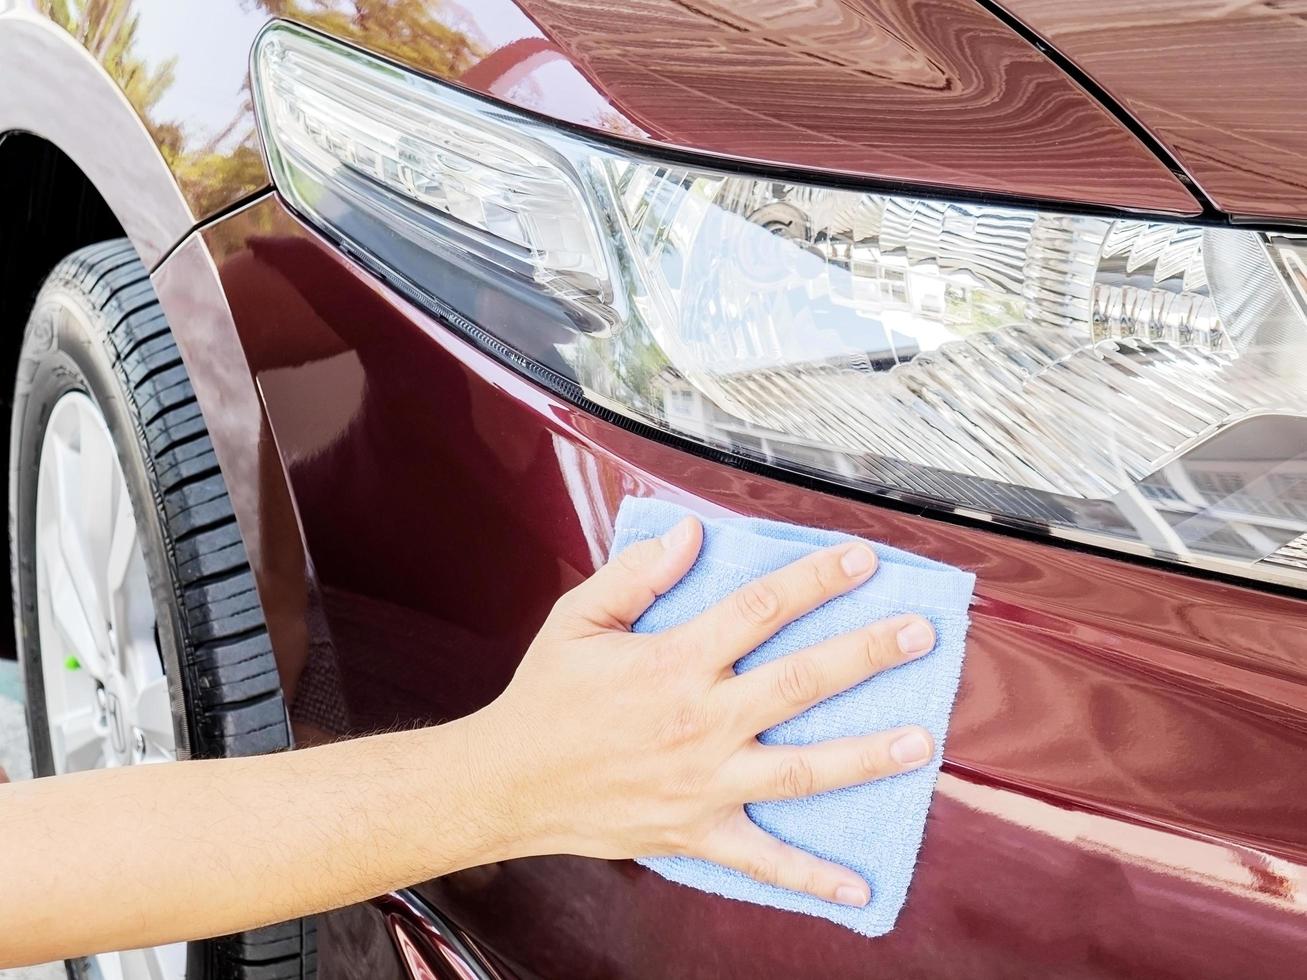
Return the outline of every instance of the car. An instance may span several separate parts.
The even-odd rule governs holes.
[[[1307,940],[1307,381],[1307,17],[1298,3],[1031,0],[0,0],[0,360],[12,391],[8,478],[13,606],[36,773],[258,753],[467,715],[500,693],[553,601],[607,560],[616,509],[627,495],[671,499],[707,516],[742,514],[848,531],[976,572],[965,668],[914,880],[894,931],[871,940],[821,919],[728,900],[677,885],[635,864],[556,855],[474,868],[325,915],[230,937],[70,962],[79,978],[294,978],[1301,977]]]

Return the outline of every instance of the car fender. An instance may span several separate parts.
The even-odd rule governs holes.
[[[160,149],[125,96],[98,61],[73,38],[46,18],[0,3],[0,65],[5,65],[4,84],[0,86],[0,134],[19,130],[39,136],[58,147],[84,172],[114,213],[147,268],[152,268],[196,222]]]
[[[7,68],[0,88],[0,134],[23,131],[44,139],[66,154],[83,172],[109,206],[148,269],[174,333],[209,429],[256,578],[288,702],[306,655],[305,611],[308,591],[304,554],[280,462],[268,439],[264,411],[242,347],[230,324],[227,302],[212,262],[197,238],[186,239],[198,222],[163,154],[136,111],[103,66],[71,36],[49,20],[0,1],[0,63]]]

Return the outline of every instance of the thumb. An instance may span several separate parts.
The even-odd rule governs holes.
[[[659,538],[637,542],[613,557],[590,578],[567,594],[560,602],[572,619],[592,628],[627,630],[645,612],[658,596],[672,588],[686,573],[697,558],[702,542],[702,525],[695,517],[686,517]]]

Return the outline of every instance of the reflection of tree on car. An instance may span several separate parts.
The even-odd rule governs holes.
[[[132,0],[41,0],[39,9],[79,40],[113,77],[150,132],[197,216],[209,215],[231,201],[266,186],[267,180],[254,123],[247,81],[230,118],[200,132],[194,122],[161,115],[158,107],[176,80],[179,59],[175,53],[152,62],[139,41],[141,15]],[[476,61],[481,52],[471,37],[451,27],[440,11],[447,5],[414,0],[241,0],[242,7],[249,12],[313,23],[320,29],[346,39],[364,40],[400,61],[422,58],[443,64],[442,70],[456,76]],[[262,20],[251,20],[255,30]]]

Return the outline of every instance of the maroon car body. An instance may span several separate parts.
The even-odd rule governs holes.
[[[609,136],[903,187],[929,186],[1005,200],[1291,225],[1307,218],[1307,120],[1299,92],[1307,66],[1307,13],[1292,4],[1108,0],[1092,7],[1063,0],[877,0],[444,0],[340,3],[141,0],[116,5],[136,44],[97,61],[96,30],[56,25],[49,3],[0,4],[0,133],[23,131],[57,146],[96,188],[149,266],[209,423],[255,571],[294,719],[304,733],[346,734],[450,718],[486,705],[503,687],[552,601],[604,559],[617,505],[626,494],[660,495],[710,514],[731,511],[842,529],[976,570],[978,599],[944,767],[909,900],[893,933],[870,941],[824,921],[718,899],[670,883],[631,863],[547,857],[470,870],[321,919],[320,970],[324,976],[677,977],[1250,977],[1303,975],[1307,935],[1307,609],[1302,597],[1022,537],[743,469],[660,443],[588,414],[492,359],[380,282],[295,216],[269,188],[250,108],[246,69],[251,40],[270,16],[285,16],[489,96]],[[132,80],[171,63],[175,80],[165,96]],[[75,85],[91,94],[74,106],[60,96]]]

